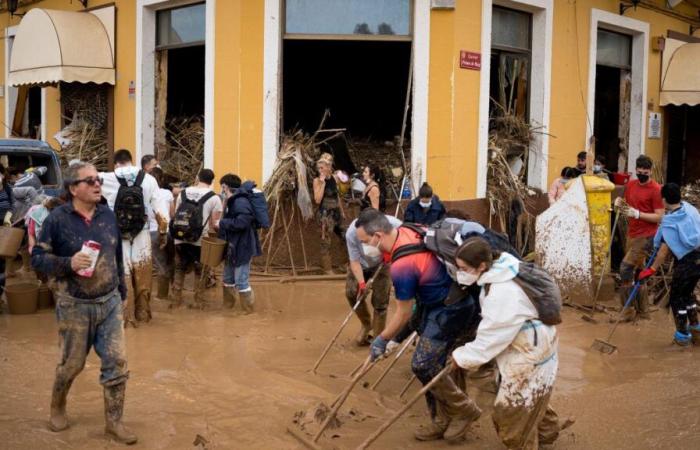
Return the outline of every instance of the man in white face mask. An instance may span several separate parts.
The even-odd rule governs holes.
[[[383,261],[383,255],[377,244],[367,243],[362,243],[357,235],[356,219],[350,225],[346,233],[346,242],[349,259],[349,265],[346,280],[346,297],[351,307],[355,305],[357,298],[366,290],[366,284],[377,268]],[[357,345],[364,346],[370,344],[369,335],[376,336],[384,329],[391,286],[388,267],[384,267],[375,279],[372,289],[371,301],[373,309],[372,316],[365,301],[359,305],[355,312],[361,323],[361,328],[356,338]],[[398,219],[388,215],[386,217],[395,229],[403,223]]]

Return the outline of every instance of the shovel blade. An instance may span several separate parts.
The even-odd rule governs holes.
[[[600,352],[604,354],[611,354],[618,350],[616,346],[605,341],[599,339],[595,339],[591,347],[591,348]]]

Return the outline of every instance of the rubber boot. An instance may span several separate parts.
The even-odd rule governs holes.
[[[152,315],[150,308],[150,291],[144,291],[136,298],[135,305],[135,317],[138,322],[142,322],[147,323],[151,321]]]
[[[695,345],[700,345],[700,324],[695,324],[697,325],[691,325],[689,328],[690,333],[692,338],[692,343]]]
[[[49,427],[51,431],[57,432],[65,430],[69,427],[69,423],[67,419],[66,412],[67,396],[71,386],[72,382],[63,380],[57,377],[54,382],[52,393],[52,397],[50,413]]]
[[[474,401],[467,396],[467,394],[458,387],[451,376],[444,376],[435,384],[431,390],[438,403],[438,409],[444,409],[445,414],[449,419],[449,425],[443,435],[444,439],[450,441],[457,441],[462,439],[467,428],[480,417],[481,411]]]
[[[239,291],[239,295],[241,302],[242,307],[245,314],[251,314],[254,310],[254,304],[255,300],[254,298],[254,294],[252,290],[246,291]]]
[[[233,309],[238,299],[238,293],[237,288],[233,287],[223,286],[223,307],[226,309]]]
[[[386,322],[387,310],[379,311],[375,310],[372,319],[372,328],[373,336],[378,336],[384,330]]]
[[[419,426],[414,433],[414,438],[419,441],[432,441],[442,439],[446,430],[448,429],[450,423],[448,418],[438,414],[430,422],[419,425]]]
[[[330,253],[321,253],[320,258],[321,268],[325,274],[333,274],[332,266],[332,262]]]
[[[636,300],[633,300],[627,308],[622,312],[621,322],[631,322],[635,319],[636,313],[635,306]],[[622,309],[632,291],[632,288],[627,288],[623,287],[620,291],[619,297],[621,308]],[[612,317],[609,322],[613,323],[617,321],[617,317]]]
[[[637,319],[642,320],[650,320],[651,316],[649,312],[649,305],[648,290],[646,289],[646,285],[641,285],[637,297],[633,303],[636,309],[637,315]]]
[[[157,280],[157,298],[164,299],[168,299],[170,284],[171,280],[165,277],[159,276]]]
[[[122,383],[114,386],[105,386],[104,390],[105,412],[105,433],[110,437],[121,443],[131,445],[137,443],[137,437],[123,426],[122,419],[125,396],[126,383]]]
[[[372,321],[369,310],[365,301],[360,303],[355,311],[356,314],[361,323],[361,328],[358,334],[355,339],[356,346],[366,346],[370,344],[369,339],[369,335],[372,330]]]
[[[206,309],[207,303],[204,294],[206,289],[207,279],[208,274],[205,274],[203,278],[200,274],[198,277],[195,271],[195,283],[194,304],[190,307],[203,310]]]
[[[185,273],[176,271],[173,278],[172,288],[170,294],[170,301],[171,303],[170,308],[177,308],[182,306],[183,302],[182,295],[182,291],[184,283]]]

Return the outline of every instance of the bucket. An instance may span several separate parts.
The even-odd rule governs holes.
[[[631,174],[627,173],[613,173],[613,181],[615,185],[622,186],[626,185],[629,180],[630,180]]]
[[[51,290],[46,285],[42,284],[39,288],[38,293],[38,309],[47,309],[53,307],[53,295]]]
[[[223,260],[227,242],[221,239],[214,237],[204,237],[202,241],[200,263],[212,268],[217,267]]]
[[[32,283],[17,283],[17,284],[6,285],[5,292],[10,314],[31,314],[36,312],[38,307],[38,296],[39,288],[38,284]]]
[[[0,229],[0,257],[11,258],[15,258],[17,255],[25,234],[24,229],[20,228],[2,226]]]

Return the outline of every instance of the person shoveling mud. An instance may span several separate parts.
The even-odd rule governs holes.
[[[124,272],[120,234],[116,218],[108,207],[100,204],[102,194],[101,181],[95,168],[91,164],[79,163],[69,169],[65,183],[70,202],[59,207],[45,220],[38,244],[34,247],[32,263],[35,269],[48,275],[53,279],[57,301],[56,309],[59,325],[61,358],[56,370],[51,403],[50,430],[57,432],[69,427],[66,411],[68,391],[79,373],[83,370],[89,350],[94,347],[102,362],[100,382],[104,387],[106,434],[125,444],[135,444],[138,438],[126,429],[121,422],[124,405],[126,382],[128,377],[122,308],[127,296]],[[92,256],[86,252],[86,246],[98,252]]]

